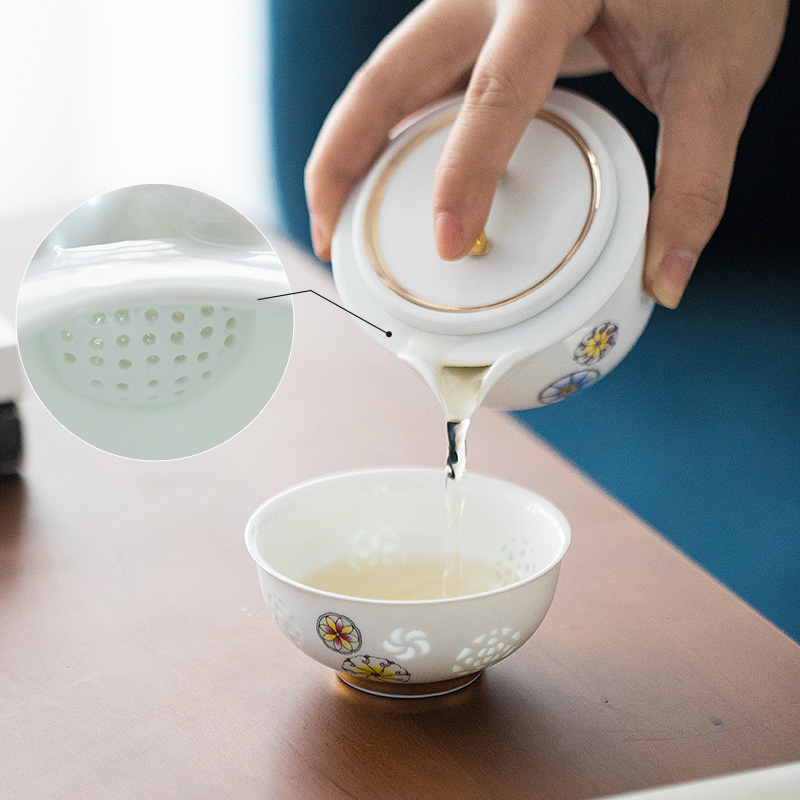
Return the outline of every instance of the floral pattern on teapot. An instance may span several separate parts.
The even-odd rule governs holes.
[[[587,366],[596,363],[608,354],[616,342],[619,327],[609,321],[595,328],[580,342],[573,355],[575,361],[583,366]]]
[[[594,384],[600,377],[598,370],[588,369],[569,374],[552,383],[540,392],[538,399],[542,405],[550,405],[561,401],[573,394]]]

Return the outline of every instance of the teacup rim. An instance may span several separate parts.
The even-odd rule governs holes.
[[[571,544],[571,527],[563,512],[548,499],[528,488],[502,478],[471,472],[467,475],[480,480],[498,483],[531,496],[557,519],[559,532],[562,536],[562,544],[555,558],[544,567],[519,581],[484,592],[445,598],[416,599],[406,600],[372,598],[341,594],[318,589],[286,576],[268,564],[257,550],[255,539],[255,520],[265,507],[285,496],[319,483],[359,475],[405,472],[442,474],[443,470],[433,467],[397,465],[349,469],[316,476],[292,485],[272,495],[261,503],[250,516],[245,526],[244,536],[247,550],[256,565],[281,582],[317,597],[362,605],[396,607],[413,607],[449,604],[498,595],[520,588],[542,577],[559,566]]]

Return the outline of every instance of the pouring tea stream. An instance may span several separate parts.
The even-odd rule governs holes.
[[[450,550],[455,554],[445,570],[443,586],[458,573],[458,520],[463,498],[458,483],[465,470],[465,436],[472,417],[482,403],[507,410],[549,405],[595,383],[622,360],[646,326],[654,305],[642,282],[649,195],[645,170],[635,144],[616,118],[590,100],[562,90],[553,90],[536,118],[531,121],[498,185],[486,228],[468,258],[448,263],[437,256],[433,223],[433,175],[462,100],[454,97],[423,114],[397,135],[346,204],[332,239],[333,274],[340,295],[354,312],[393,332],[389,338],[370,325],[361,325],[370,336],[410,366],[428,383],[441,404],[448,424],[447,499]]]
[[[569,523],[552,504],[522,487],[476,474],[464,475],[466,433],[475,411],[484,403],[506,410],[553,404],[597,381],[623,359],[644,328],[654,305],[642,286],[648,192],[644,166],[630,137],[612,116],[585,98],[556,89],[527,130],[497,187],[492,210],[474,256],[455,263],[439,260],[434,241],[432,202],[434,170],[461,101],[457,97],[421,115],[396,137],[346,204],[332,239],[333,275],[343,301],[363,322],[364,331],[422,375],[442,405],[447,426],[448,462],[444,488],[437,470],[413,468],[366,470],[323,477],[289,489],[264,503],[249,520],[245,538],[259,569],[262,592],[277,624],[298,647],[358,690],[393,697],[430,697],[462,689],[525,643],[542,621],[553,598],[561,560],[570,542]],[[475,576],[488,575],[490,584],[474,583]]]

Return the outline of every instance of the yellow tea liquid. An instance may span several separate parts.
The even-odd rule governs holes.
[[[413,556],[406,559],[387,563],[372,563],[367,560],[343,560],[331,563],[306,575],[300,582],[308,586],[332,593],[371,599],[388,600],[424,600],[469,595],[489,591],[514,582],[516,578],[509,580],[507,575],[502,577],[497,568],[484,563],[464,559],[460,560],[460,578],[457,582],[447,577],[447,559],[430,556]]]

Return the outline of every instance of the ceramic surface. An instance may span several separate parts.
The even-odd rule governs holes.
[[[439,260],[432,240],[432,177],[449,128],[438,129],[450,119],[462,100],[451,100],[423,115],[398,135],[348,202],[332,239],[334,276],[341,296],[356,313],[393,334],[390,338],[368,325],[362,326],[370,336],[416,369],[435,390],[437,372],[441,366],[493,366],[486,376],[481,400],[503,409],[528,408],[557,401],[603,377],[631,350],[648,321],[654,305],[643,286],[644,245],[649,201],[646,174],[634,142],[616,119],[593,102],[566,91],[553,90],[543,111],[566,124],[570,135],[539,120],[532,122],[498,187],[486,230],[490,243],[488,254],[451,263]],[[387,286],[376,260],[404,287],[402,292]],[[595,200],[589,187],[590,164],[597,166],[598,184]],[[575,136],[592,158],[584,158]]]
[[[221,201],[193,190],[169,185],[143,185],[117,189],[87,201],[59,222],[40,246],[31,261],[20,290],[16,325],[21,357],[31,385],[50,412],[74,434],[102,450],[133,458],[164,459],[188,456],[214,447],[242,430],[266,405],[280,382],[290,355],[293,332],[292,298],[285,296],[260,303],[258,298],[288,293],[288,280],[274,250],[254,225]]]
[[[287,490],[265,502],[248,521],[245,535],[247,547],[257,564],[261,590],[274,621],[291,642],[316,661],[358,681],[367,680],[373,685],[449,683],[442,692],[470,682],[463,679],[504,659],[520,648],[541,624],[554,596],[561,562],[571,540],[567,520],[551,503],[526,489],[492,478],[470,474],[464,478],[463,557],[493,565],[501,576],[512,573],[521,576],[515,583],[486,593],[447,599],[407,601],[374,600],[328,593],[303,585],[302,577],[327,564],[348,558],[393,560],[410,555],[443,555],[447,541],[443,474],[439,470],[416,468],[387,468],[344,473],[315,479]]]

